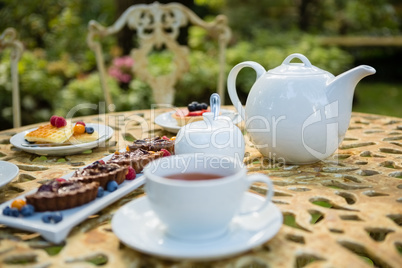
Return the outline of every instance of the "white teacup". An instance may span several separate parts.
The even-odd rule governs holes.
[[[239,215],[246,215],[257,212],[268,206],[273,195],[273,185],[270,179],[263,174],[247,175],[247,170],[241,162],[229,156],[201,154],[183,154],[163,158],[153,161],[144,168],[146,179],[145,189],[152,209],[166,227],[167,235],[180,239],[191,240],[203,240],[215,238],[225,234],[234,216]],[[244,194],[253,182],[265,182],[268,188],[265,201],[259,208],[244,212],[239,212]],[[166,178],[173,175],[177,177],[183,175],[187,177],[205,177],[201,174],[212,174],[220,176],[220,178],[205,180],[186,180]]]

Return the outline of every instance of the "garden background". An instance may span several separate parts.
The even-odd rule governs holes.
[[[203,19],[208,20],[219,14],[227,15],[233,34],[226,56],[226,75],[236,63],[248,60],[257,61],[267,69],[277,67],[289,54],[297,52],[306,55],[314,65],[337,75],[360,64],[372,65],[377,70],[376,74],[362,80],[356,88],[355,95],[354,111],[402,117],[402,61],[402,42],[380,42],[386,38],[393,37],[397,40],[402,37],[402,2],[398,0],[197,0],[185,1],[178,1],[188,6]],[[93,19],[106,26],[110,26],[129,5],[140,3],[150,3],[154,1],[106,0],[89,1],[83,0],[0,0],[0,32],[11,26],[18,31],[20,40],[24,43],[25,50],[19,64],[19,70],[23,125],[46,121],[54,114],[65,116],[71,108],[81,103],[100,103],[102,95],[94,54],[87,45],[88,22]],[[184,106],[194,100],[207,102],[211,93],[215,92],[218,71],[217,48],[212,38],[200,29],[191,26],[183,39],[193,50],[190,55],[191,69],[176,87],[175,106]],[[109,38],[103,46],[109,70],[108,82],[117,111],[149,109],[152,102],[149,86],[131,75],[129,70],[136,60],[126,59],[133,39],[126,32],[114,38]],[[5,50],[0,53],[0,130],[12,128],[11,89],[9,51]],[[169,71],[172,67],[170,54],[163,51],[156,51],[151,54],[149,71],[156,75]],[[245,69],[238,77],[239,96],[244,102],[255,79],[255,71]],[[359,37],[374,37],[379,41],[372,45],[359,41]],[[95,114],[97,110],[79,110],[79,115]],[[354,44],[345,45],[341,42],[356,37]],[[328,43],[330,37],[336,37]],[[231,104],[228,98],[226,104]]]

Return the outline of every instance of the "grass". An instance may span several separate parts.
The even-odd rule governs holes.
[[[398,117],[402,117],[402,83],[383,83],[379,82],[371,83],[360,82],[356,87],[355,94],[355,102],[353,108],[353,112],[359,112],[392,116]]]

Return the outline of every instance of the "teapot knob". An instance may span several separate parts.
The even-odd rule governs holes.
[[[211,111],[213,114],[213,120],[216,120],[219,115],[220,111],[220,107],[221,103],[219,94],[215,93],[213,93],[210,98],[210,103]]]
[[[293,58],[297,58],[299,59],[303,62],[306,67],[312,67],[312,65],[308,58],[303,55],[299,53],[295,53],[290,55],[283,61],[282,65],[283,64],[289,65],[291,60],[295,59]]]

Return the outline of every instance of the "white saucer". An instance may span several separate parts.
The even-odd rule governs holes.
[[[177,111],[170,111],[172,112],[168,112],[158,115],[155,119],[155,124],[159,125],[161,127],[165,130],[173,133],[177,133],[180,129],[182,127],[178,125],[176,120],[171,116]],[[224,109],[220,109],[222,117],[223,116],[227,116],[232,119],[233,124],[237,124],[241,122],[241,118],[239,114],[233,111]]]
[[[0,188],[12,181],[18,174],[19,173],[19,169],[16,165],[6,161],[0,161]]]
[[[10,140],[11,144],[16,147],[22,150],[30,153],[34,153],[40,155],[70,155],[75,154],[91,149],[101,146],[105,146],[105,142],[112,137],[114,130],[108,126],[103,125],[99,124],[88,123],[86,126],[95,128],[93,129],[99,133],[100,139],[90,142],[72,145],[68,145],[47,147],[25,147],[21,145],[27,143],[24,137],[27,133],[32,131],[37,128],[30,129],[19,133],[13,136]]]
[[[117,211],[112,220],[112,227],[113,231],[120,240],[128,246],[139,251],[165,258],[172,259],[179,259],[208,260],[228,257],[243,252],[260,245],[272,238],[278,232],[282,225],[283,217],[279,209],[272,203],[260,213],[255,213],[249,216],[241,217],[235,217],[230,225],[228,232],[223,236],[217,239],[199,242],[193,242],[175,239],[166,235],[164,226],[159,220],[150,208],[148,198],[145,196],[132,201],[121,208]],[[242,212],[246,208],[257,207],[264,201],[263,197],[250,193],[245,193],[244,200],[242,206]]]

